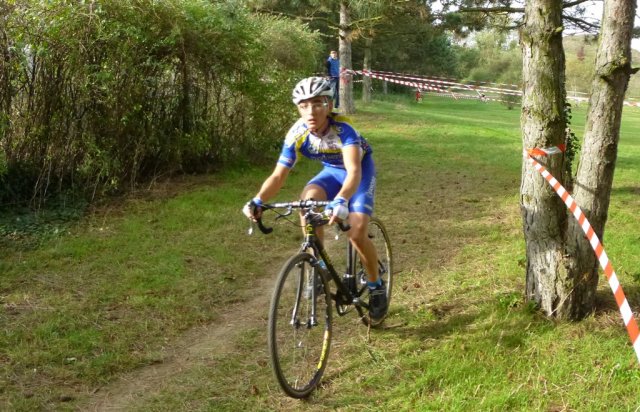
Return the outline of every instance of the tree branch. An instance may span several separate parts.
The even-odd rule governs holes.
[[[600,27],[598,24],[589,22],[583,19],[572,16],[571,15],[563,14],[563,19],[572,23],[578,28],[587,32],[597,31]]]
[[[474,7],[470,8],[462,8],[457,11],[462,13],[467,12],[472,12],[495,13],[524,13],[525,9],[524,8],[502,7]]]
[[[564,3],[562,7],[564,9],[573,7],[592,0],[575,0],[573,1],[568,3]]]
[[[324,22],[329,28],[337,30],[341,29],[344,30],[351,31],[357,28],[366,28],[370,25],[374,25],[384,18],[380,16],[369,18],[364,18],[352,22],[346,27],[342,26],[337,22],[329,18],[320,16],[316,16],[312,14],[309,16],[301,16],[283,12],[275,11],[268,9],[254,9],[255,12],[266,14],[279,17],[285,17],[293,19],[298,19],[309,22],[313,21],[318,22],[316,21]]]
[[[285,17],[293,19],[299,19],[305,21],[321,21],[326,23],[329,27],[338,29],[337,21],[325,17],[310,15],[312,16],[302,16],[278,11],[274,11],[269,9],[261,9],[257,8],[259,9],[254,9],[254,12],[280,17]]]
[[[461,12],[475,12],[498,13],[524,13],[525,9],[505,6],[500,7],[476,7],[462,8],[457,11]],[[564,9],[571,8],[592,0],[575,0],[570,2],[563,4],[562,8]]]

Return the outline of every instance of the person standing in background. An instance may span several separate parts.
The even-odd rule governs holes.
[[[332,50],[326,62],[327,74],[330,79],[332,87],[334,91],[333,102],[334,100],[334,108],[339,108],[339,91],[340,69],[340,63],[337,52],[334,50]]]
[[[416,89],[415,98],[416,102],[421,103],[422,101],[422,96],[420,88],[418,88]]]

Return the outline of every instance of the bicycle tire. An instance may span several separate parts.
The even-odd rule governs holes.
[[[368,226],[368,235],[374,244],[378,255],[379,274],[382,278],[386,286],[386,292],[388,305],[390,306],[393,286],[393,262],[391,242],[385,227],[380,219],[371,216]],[[358,253],[354,249],[355,259],[355,270],[356,280],[360,282],[360,287],[363,292],[360,298],[364,298],[368,292],[366,285],[366,275]],[[382,321],[371,323],[368,314],[360,316],[364,324],[369,326],[375,327],[380,325]]]
[[[284,392],[294,398],[307,398],[319,383],[327,364],[332,333],[332,316],[331,301],[328,286],[320,276],[320,290],[315,293],[317,325],[312,325],[310,314],[312,301],[311,296],[305,296],[304,289],[310,276],[315,276],[316,270],[312,263],[316,261],[314,257],[307,253],[300,253],[291,257],[284,265],[279,273],[270,304],[268,330],[268,345],[272,369],[277,380]]]

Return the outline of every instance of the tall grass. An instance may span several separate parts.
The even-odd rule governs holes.
[[[631,410],[638,408],[639,367],[606,282],[600,282],[598,312],[580,323],[557,323],[544,317],[524,301],[524,249],[518,203],[522,153],[518,112],[496,105],[427,96],[421,105],[400,97],[363,107],[352,120],[373,145],[379,180],[375,213],[385,221],[395,247],[396,285],[385,329],[369,332],[353,315],[338,319],[324,384],[307,402],[286,399],[271,376],[266,351],[266,307],[240,304],[270,293],[270,283],[283,260],[298,248],[299,228],[278,223],[274,235],[246,237],[246,223],[238,211],[270,171],[270,167],[256,167],[160,185],[147,197],[131,198],[124,204],[94,212],[64,236],[46,241],[33,250],[5,249],[0,257],[1,286],[0,385],[0,409],[87,409],[119,377],[148,365],[168,364],[172,373],[127,401],[126,410],[447,410]],[[619,158],[604,244],[634,310],[639,308],[640,223],[634,217],[639,205],[640,112],[630,108],[624,114]],[[279,199],[296,199],[302,186],[318,169],[318,165],[303,161],[293,172]],[[228,327],[233,328],[214,343],[196,331]],[[171,368],[171,361],[196,343],[205,348]],[[585,108],[574,108],[574,128],[581,135]]]

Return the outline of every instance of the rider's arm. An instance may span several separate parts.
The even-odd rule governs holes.
[[[277,164],[274,170],[270,176],[266,179],[262,185],[260,190],[256,196],[260,198],[262,201],[266,201],[275,196],[282,187],[286,180],[290,170],[289,168],[284,166],[281,164]]]
[[[361,166],[362,150],[359,145],[350,145],[342,148],[343,159],[347,175],[342,187],[336,197],[340,196],[346,199],[350,199],[357,190],[361,180],[362,170]]]

